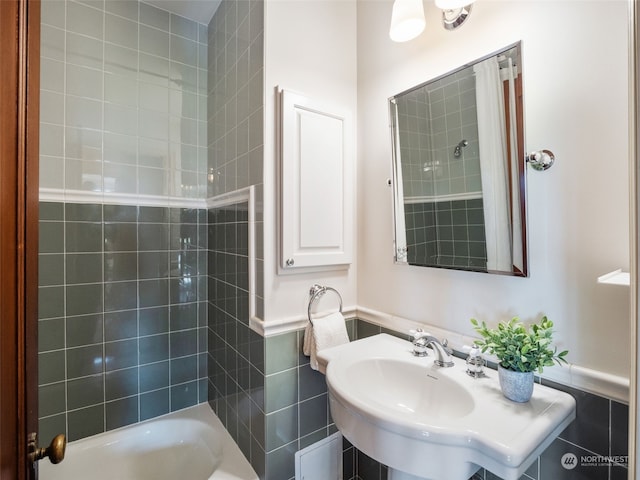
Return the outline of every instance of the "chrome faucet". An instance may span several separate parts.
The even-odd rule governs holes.
[[[451,367],[455,365],[451,357],[452,351],[451,349],[447,347],[447,341],[440,342],[436,337],[426,334],[421,335],[416,335],[416,337],[413,341],[414,351],[414,355],[419,356],[424,356],[415,352],[420,352],[424,351],[426,356],[426,348],[430,346],[435,353],[436,357],[434,362],[437,366],[444,367]]]

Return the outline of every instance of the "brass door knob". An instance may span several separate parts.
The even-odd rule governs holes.
[[[29,448],[30,452],[29,455],[31,462],[37,462],[43,458],[48,457],[52,464],[59,464],[64,458],[66,449],[67,441],[64,434],[59,434],[55,436],[48,447],[44,448],[38,448],[36,442],[36,435],[33,433],[29,443]]]

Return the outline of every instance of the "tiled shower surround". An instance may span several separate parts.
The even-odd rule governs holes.
[[[468,267],[476,269],[486,267],[486,248],[482,202],[475,87],[471,67],[443,78],[407,94],[397,99],[398,120],[400,128],[400,156],[402,164],[402,177],[405,200],[405,220],[407,235],[408,263],[418,265]],[[469,145],[462,147],[458,158],[454,154],[455,147],[464,139]]]
[[[410,264],[438,266],[448,266],[486,268],[486,242],[482,198],[477,199],[405,204],[405,223],[407,235],[407,259]]]
[[[400,154],[402,161],[402,178],[405,197],[415,198],[481,192],[480,162],[478,151],[478,135],[475,84],[471,69],[469,68],[450,76],[445,77],[432,83],[428,87],[415,90],[397,100],[398,121],[400,128]],[[468,146],[462,148],[459,158],[454,155],[454,149],[463,139],[468,141]]]
[[[294,477],[294,453],[336,431],[330,419],[324,375],[312,370],[309,365],[309,358],[301,355],[302,332],[295,332],[264,338],[249,328],[248,319],[247,271],[241,269],[247,265],[244,236],[247,230],[246,205],[209,210],[209,361],[208,368],[210,384],[209,403],[261,478],[269,480],[287,480]]]

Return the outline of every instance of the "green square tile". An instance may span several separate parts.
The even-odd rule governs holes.
[[[300,423],[299,427],[300,431],[300,436],[304,436],[316,431],[327,427],[328,421],[328,407],[327,394],[323,394],[300,403],[299,405],[300,417]]]
[[[66,278],[66,283],[70,285],[75,284],[98,283],[103,281],[103,257],[101,253],[69,253],[65,256]]]
[[[265,450],[270,451],[278,448],[297,439],[298,431],[298,404],[266,415],[266,437]]]
[[[66,286],[66,311],[67,315],[78,315],[94,313],[102,311],[103,305],[103,285],[98,284],[74,285]]]
[[[138,263],[139,279],[152,279],[169,278],[169,254],[165,251],[155,252],[157,251],[147,252],[141,252],[138,253]]]
[[[293,368],[275,374],[267,375],[265,379],[265,412],[270,413],[280,409],[294,405],[298,400],[298,368]]]
[[[156,280],[142,280],[138,282],[139,302],[139,306],[143,308],[167,305],[169,304],[169,284],[167,279],[160,279]]]
[[[358,319],[356,326],[357,338],[359,339],[369,337],[381,333],[381,329],[379,326],[366,322],[362,320]]]
[[[104,327],[102,314],[92,314],[90,315],[84,315],[67,317],[66,322],[66,337],[67,347],[74,347],[90,345],[99,343],[103,341],[103,335]]]
[[[134,367],[106,373],[104,377],[105,399],[107,401],[138,395],[138,367]]]
[[[117,281],[136,280],[138,277],[137,265],[138,257],[137,252],[115,252],[117,253],[108,252],[104,254],[104,281]]]
[[[298,356],[297,332],[289,332],[284,334],[265,338],[265,372],[267,375],[289,369],[297,366]]]
[[[145,223],[169,223],[169,209],[162,207],[154,207],[140,206],[138,213],[138,221]]]
[[[106,429],[110,430],[118,428],[138,422],[138,396],[134,396],[113,401],[107,402],[105,405]]]
[[[39,222],[39,253],[63,253],[65,249],[64,238],[65,231],[64,228],[65,224],[62,222]]]
[[[176,385],[192,381],[198,379],[198,369],[197,371],[198,364],[196,355],[191,355],[185,357],[173,359],[170,362],[170,385]]]
[[[306,365],[302,365],[298,367],[299,377],[299,401],[303,401],[327,392],[326,378],[324,374],[310,368],[308,364]]]
[[[64,276],[65,271],[64,268],[64,255],[60,254],[40,254],[38,257],[39,263],[38,274],[39,286],[45,286],[62,285],[65,283]]]
[[[68,252],[87,252],[103,252],[103,227],[102,223],[79,222],[71,222],[67,221],[64,225],[65,229],[65,250]]]
[[[297,442],[293,442],[273,451],[269,451],[266,456],[266,478],[271,479],[290,479],[295,477],[295,453],[297,450]]]
[[[141,223],[138,226],[138,238],[140,250],[149,251],[157,251],[168,250],[169,246],[169,224]]]
[[[66,411],[66,405],[65,382],[56,383],[40,386],[38,390],[38,415],[41,417],[48,416],[61,413]]]
[[[140,365],[166,360],[169,358],[169,339],[167,334],[162,334],[160,335],[155,335],[139,338],[139,359]]]
[[[198,400],[198,382],[195,381],[171,387],[171,411],[174,411],[189,407],[197,404]]]
[[[144,420],[162,415],[168,413],[169,413],[169,388],[165,388],[140,395],[140,421]]]
[[[64,350],[59,350],[57,351],[47,352],[38,354],[38,381],[40,385],[63,381],[65,380],[65,354]]]
[[[261,372],[265,372],[265,357],[266,339],[259,334],[253,331],[254,330],[249,330],[249,359],[251,364]]]
[[[162,361],[154,363],[140,366],[139,369],[140,389],[141,393],[168,387],[169,385],[169,361]]]
[[[138,365],[138,339],[134,338],[134,339],[123,340],[111,342],[107,342],[104,344],[105,356],[105,370],[110,371],[117,370]]]
[[[104,403],[104,376],[101,374],[76,379],[72,379],[67,382],[67,409],[72,410],[97,404]]]
[[[137,320],[138,314],[138,310],[126,310],[122,311],[110,312],[104,314],[104,333],[106,341],[113,341],[136,337],[138,334],[138,325]]]
[[[99,344],[89,346],[73,348],[69,348],[65,351],[66,355],[67,375],[68,379],[78,378],[103,373],[103,346]]]
[[[171,331],[189,329],[197,327],[198,304],[192,303],[187,304],[175,305],[170,307],[170,327]]]
[[[104,221],[107,222],[136,222],[138,214],[138,207],[130,205],[103,205]]]
[[[39,202],[39,220],[60,221],[64,221],[64,204],[56,202]]]
[[[68,412],[68,440],[73,441],[100,433],[104,432],[104,404],[103,404]]]
[[[139,322],[139,332],[140,336],[144,336],[169,332],[169,307],[164,306],[162,307],[143,308],[138,310]]]
[[[171,358],[176,358],[188,355],[193,355],[197,353],[197,329],[191,329],[182,331],[170,333],[170,344]]]
[[[114,252],[134,252],[138,250],[138,239],[137,224],[133,223],[104,223],[104,247],[105,251]]]
[[[83,204],[67,203],[65,206],[65,220],[68,222],[80,221],[81,222],[102,222],[102,204]]]
[[[65,347],[65,318],[55,318],[53,319],[38,320],[38,351],[42,352],[61,349]]]
[[[104,308],[105,312],[117,311],[135,309],[138,301],[137,294],[137,281],[128,281],[126,282],[109,282],[104,284]]]

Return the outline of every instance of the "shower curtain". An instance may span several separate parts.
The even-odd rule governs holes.
[[[509,160],[511,167],[511,203],[512,207],[511,211],[512,227],[512,262],[514,267],[521,271],[524,269],[522,233],[522,225],[521,212],[519,207],[520,203],[520,197],[518,161],[518,145],[516,117],[516,93],[515,85],[516,69],[511,58],[508,58],[508,63],[507,67],[501,70],[502,80],[508,80],[508,86],[510,121],[508,127],[511,148],[509,154]]]
[[[503,89],[497,57],[492,57],[475,65],[474,70],[476,82],[476,95],[478,122],[479,147],[487,255],[487,269],[512,272],[513,268],[511,245],[512,228],[509,210],[510,201],[509,197],[506,140]]]

